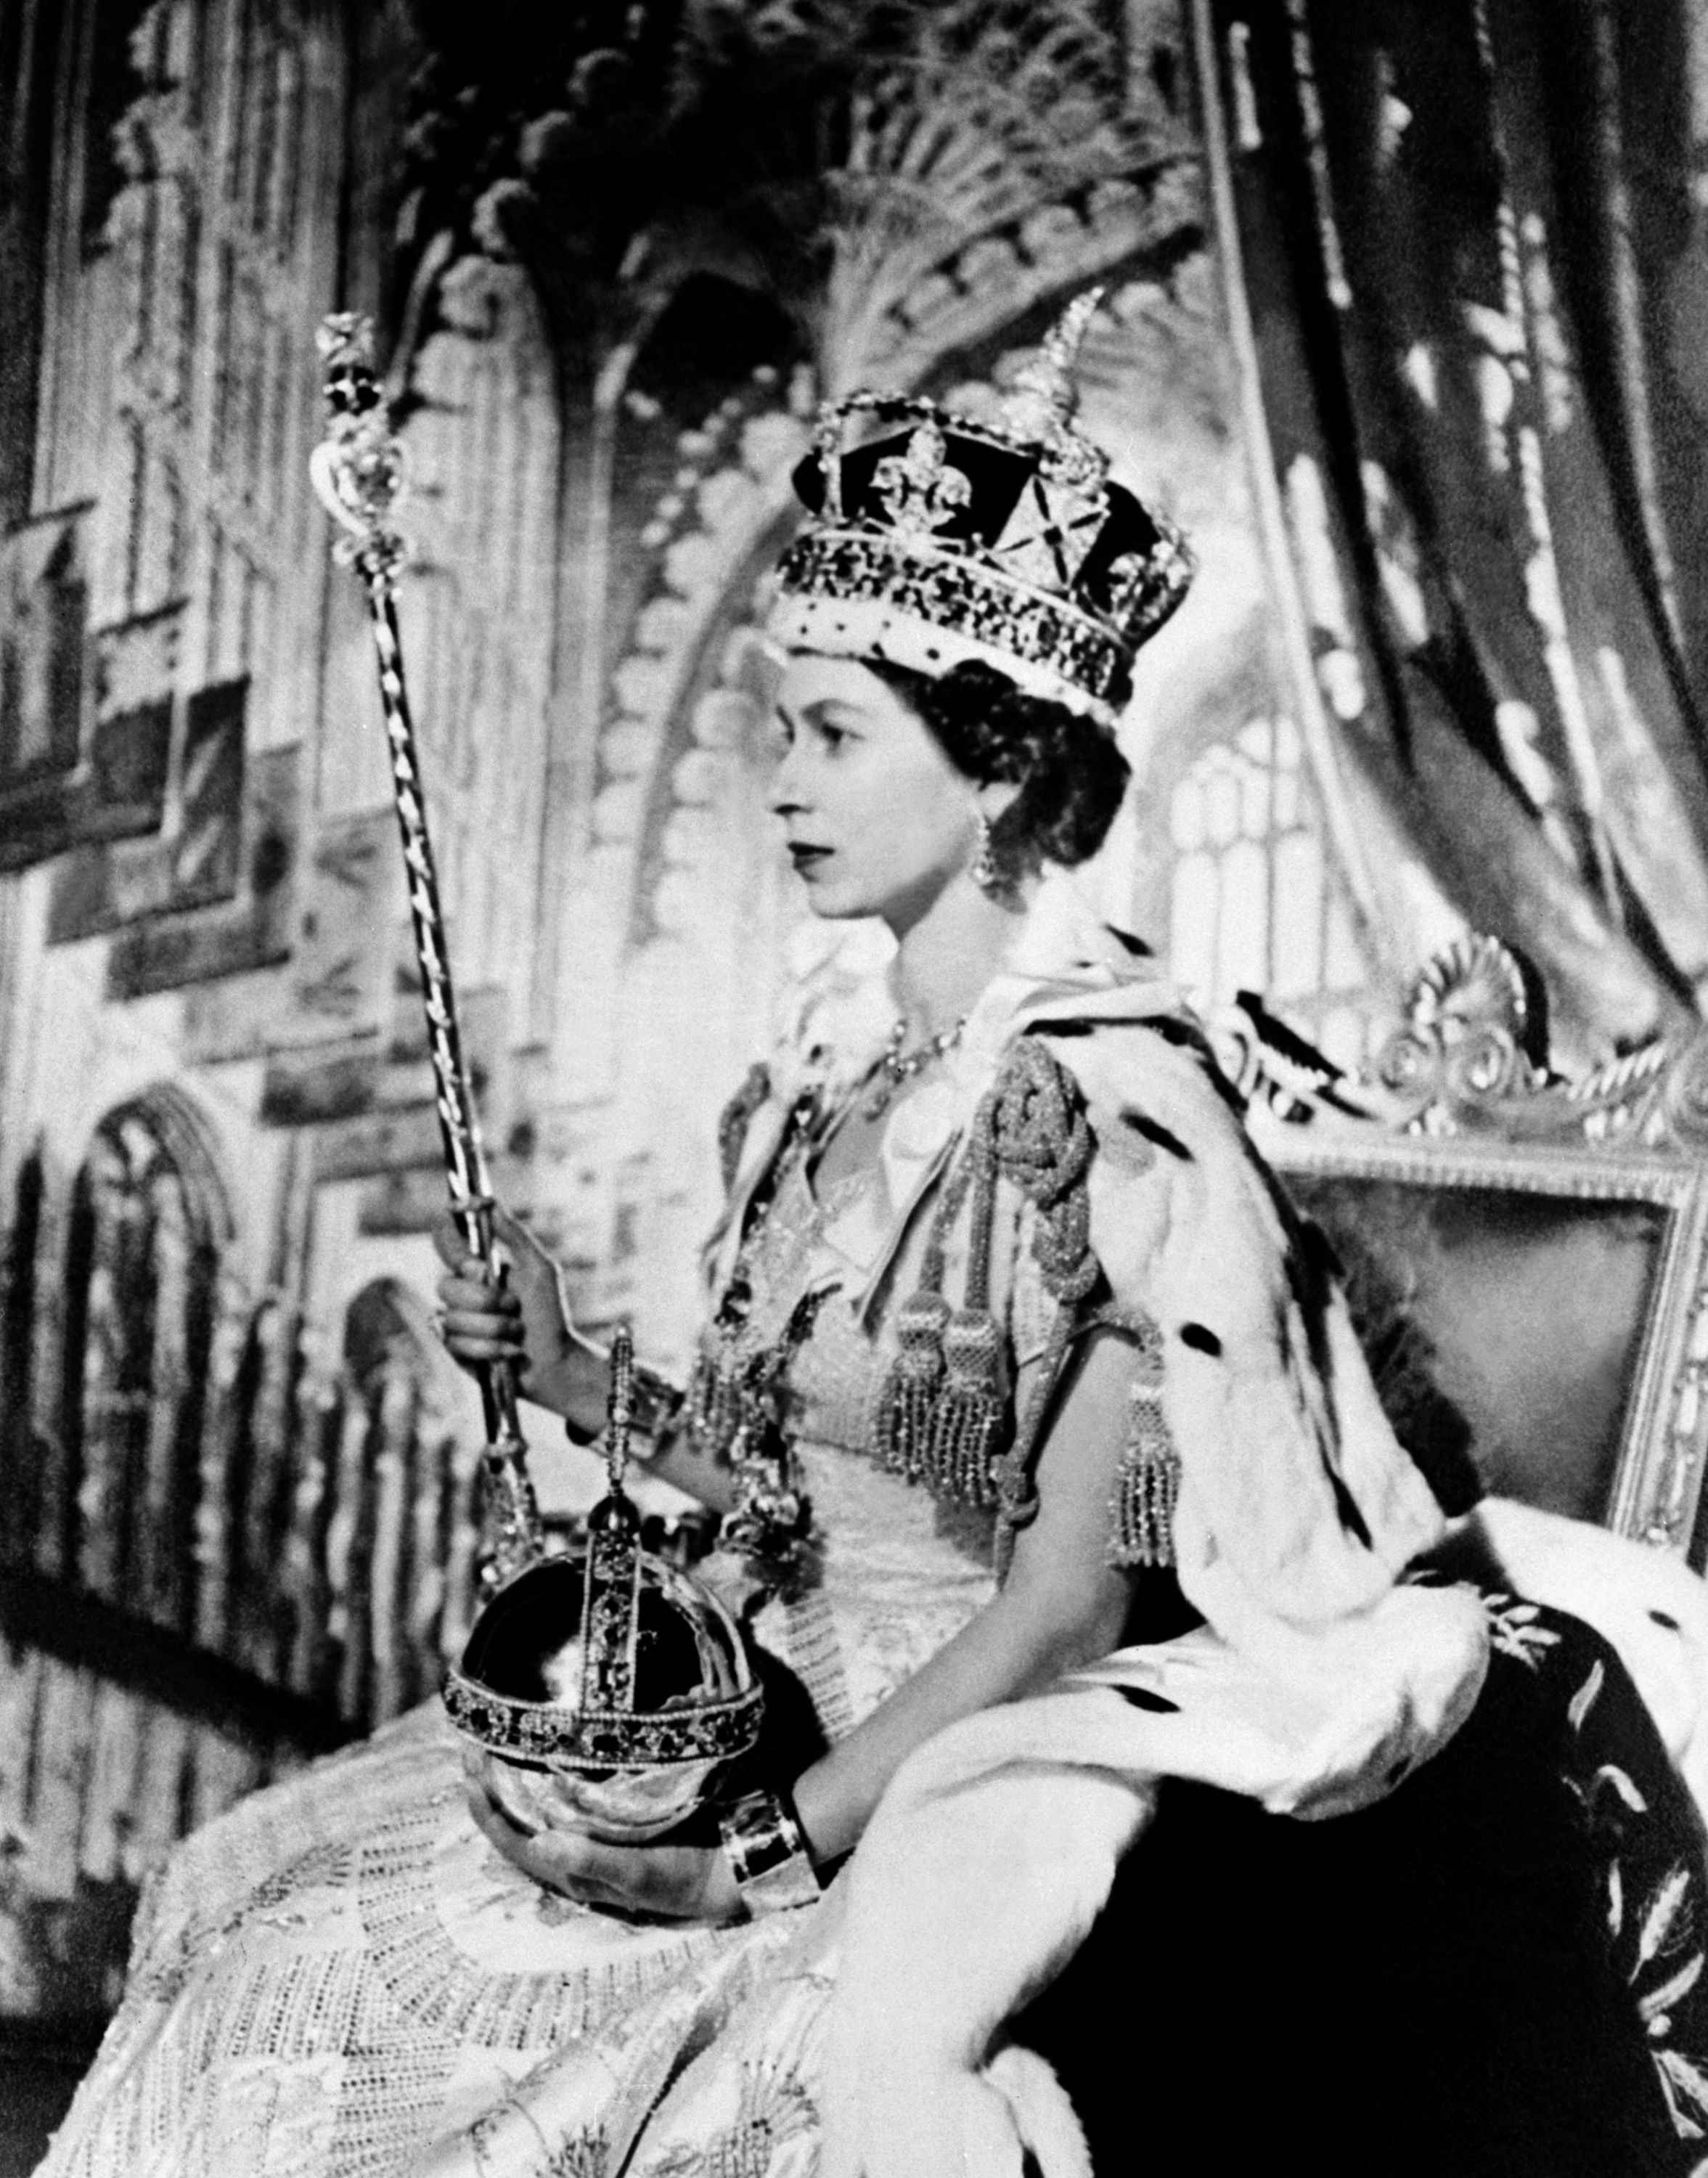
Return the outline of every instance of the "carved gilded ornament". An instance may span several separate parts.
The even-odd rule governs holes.
[[[1429,964],[1409,993],[1404,1021],[1363,1074],[1348,1078],[1253,1010],[1234,1010],[1213,1025],[1223,1066],[1250,1102],[1252,1136],[1281,1174],[1391,1182],[1433,1190],[1462,1189],[1658,1208],[1663,1213],[1644,1320],[1634,1327],[1629,1379],[1605,1519],[1615,1530],[1681,1552],[1693,1550],[1708,1446],[1708,1027],[1651,1043],[1568,1080],[1548,1069],[1519,962],[1497,940],[1481,935],[1464,940]]]

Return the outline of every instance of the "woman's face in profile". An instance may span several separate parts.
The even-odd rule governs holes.
[[[789,852],[807,887],[813,912],[828,919],[880,916],[899,931],[910,926],[970,863],[976,835],[974,784],[957,771],[918,716],[889,684],[859,662],[799,651],[791,654],[778,689],[777,707],[782,749],[770,796],[771,807],[784,823]]]

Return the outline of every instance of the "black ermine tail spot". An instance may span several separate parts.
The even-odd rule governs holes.
[[[1676,1632],[1679,1631],[1679,1624],[1677,1619],[1669,1613],[1656,1608],[1651,1608],[1648,1614],[1653,1622],[1670,1630]]]
[[[1196,1323],[1187,1323],[1182,1327],[1180,1334],[1182,1342],[1190,1347],[1213,1357],[1219,1356],[1223,1351],[1220,1338],[1206,1327]]]
[[[1121,1117],[1125,1123],[1156,1146],[1184,1162],[1193,1162],[1191,1152],[1180,1139],[1159,1122],[1146,1114],[1129,1108],[1122,1109]]]
[[[1179,1713],[1179,1705],[1163,1695],[1145,1688],[1126,1687],[1117,1689],[1123,1699],[1139,1709],[1160,1713]]]

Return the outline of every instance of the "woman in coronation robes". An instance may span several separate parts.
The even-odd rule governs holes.
[[[887,922],[898,945],[881,989],[804,991],[789,1033],[733,1102],[721,1130],[728,1206],[706,1254],[708,1314],[693,1382],[647,1398],[651,1468],[725,1517],[707,1575],[742,1614],[768,1683],[770,1730],[731,1817],[642,1847],[525,1828],[475,1786],[439,1702],[237,1807],[185,1842],[145,1897],[123,2005],[43,2169],[47,2178],[942,2178],[1236,2171],[1629,2177],[1696,2169],[1708,2120],[1702,1879],[1694,1810],[1616,1653],[1584,1625],[1506,1592],[1489,1553],[1442,1557],[1462,1531],[1382,1415],[1326,1252],[1255,1159],[1198,1027],[1136,945],[1087,917],[1065,873],[1098,848],[1128,776],[1113,736],[1136,652],[1185,591],[1187,555],[1073,425],[1070,326],[1052,337],[996,423],[862,395],[829,411],[797,479],[808,520],[780,566],[770,630],[784,657],[774,808],[815,912]],[[517,1358],[527,1392],[590,1437],[605,1410],[607,1362],[568,1322],[550,1264],[513,1225],[508,1289],[457,1263],[441,1291],[459,1359]],[[790,1486],[759,1488],[744,1448],[760,1408]]]

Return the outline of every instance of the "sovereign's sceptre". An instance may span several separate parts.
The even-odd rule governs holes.
[[[567,1829],[632,1844],[668,1832],[719,1792],[731,1765],[753,1750],[764,1701],[736,1618],[712,1590],[642,1544],[640,1510],[624,1487],[639,1385],[628,1330],[620,1325],[613,1339],[604,1453],[609,1494],[590,1512],[579,1547],[546,1556],[517,1417],[515,1381],[508,1364],[488,1364],[482,1373],[487,1433],[482,1550],[486,1600],[442,1689],[449,1717],[475,1754],[476,1773],[496,1803],[523,1830]],[[452,1204],[468,1247],[497,1271],[490,1183],[464,1068],[402,663],[393,589],[405,549],[391,517],[402,484],[402,462],[361,320],[339,315],[320,331],[331,428],[310,462],[315,488],[342,532],[337,550],[364,581],[370,605]]]
[[[394,584],[408,551],[392,515],[403,486],[403,461],[373,362],[368,323],[351,313],[327,317],[317,338],[325,364],[329,431],[309,460],[315,493],[342,532],[334,550],[363,580],[370,610],[446,1168],[452,1207],[468,1250],[503,1275],[493,1232],[491,1188],[464,1060],[397,624]],[[518,1419],[514,1372],[507,1361],[485,1364],[481,1385],[486,1435],[481,1548],[483,1579],[498,1584],[540,1555],[543,1538]]]

